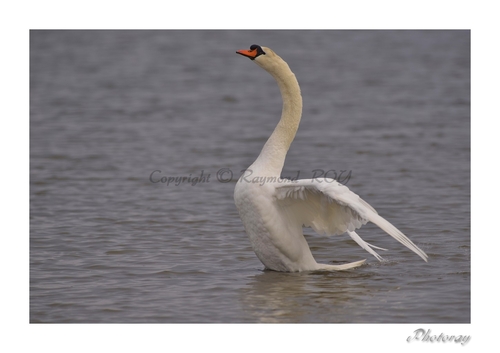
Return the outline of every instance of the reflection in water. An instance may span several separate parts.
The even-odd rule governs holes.
[[[369,291],[366,287],[367,279],[373,277],[371,273],[364,272],[358,271],[324,272],[290,273],[282,273],[271,271],[264,271],[253,277],[247,287],[243,288],[241,292],[241,298],[244,309],[257,322],[269,323],[288,322],[341,322],[347,318],[353,319],[349,322],[355,321],[363,302],[359,301],[361,295],[366,296]]]

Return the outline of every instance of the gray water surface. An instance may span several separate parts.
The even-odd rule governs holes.
[[[30,322],[70,323],[133,322],[171,323],[192,322],[470,323],[470,33],[466,31],[32,31],[30,41]],[[390,250],[381,254],[389,261],[381,263],[344,235],[327,238],[306,229],[307,239],[318,262],[339,263],[367,259],[367,265],[351,271],[327,273],[279,273],[265,270],[252,250],[232,200],[235,183],[242,171],[252,163],[279,119],[282,102],[277,85],[270,76],[251,61],[234,53],[255,43],[271,47],[288,62],[300,82],[304,103],[303,121],[286,160],[283,176],[309,178],[320,170],[336,176],[409,237],[430,256],[428,264],[371,223],[357,232],[368,242]]]

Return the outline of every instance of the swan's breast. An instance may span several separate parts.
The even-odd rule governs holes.
[[[295,271],[303,269],[304,264],[307,268],[317,265],[302,234],[302,227],[287,222],[276,203],[274,196],[274,186],[270,184],[266,185],[258,185],[239,181],[235,189],[235,203],[239,212],[241,219],[254,251],[263,264],[268,268],[279,271]]]
[[[283,260],[283,254],[276,246],[273,240],[273,236],[269,231],[269,224],[272,220],[274,212],[272,208],[272,198],[266,191],[267,187],[249,183],[241,180],[236,184],[234,196],[235,203],[246,232],[250,240],[251,245],[258,258],[268,268],[280,271],[288,271],[287,267]]]

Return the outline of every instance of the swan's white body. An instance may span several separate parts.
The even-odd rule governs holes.
[[[236,205],[254,251],[266,268],[277,271],[291,272],[319,270],[342,270],[360,266],[366,260],[340,265],[317,264],[302,233],[303,226],[309,226],[321,234],[333,235],[347,233],[362,247],[381,261],[382,259],[372,248],[385,250],[364,242],[354,230],[370,221],[376,224],[390,235],[427,261],[427,255],[407,238],[404,234],[383,218],[367,203],[345,186],[332,179],[316,179],[292,181],[280,178],[286,155],[298,128],[302,112],[302,99],[298,82],[286,62],[268,48],[253,45],[254,50],[243,50],[238,53],[249,57],[274,77],[278,84],[283,98],[283,109],[281,119],[256,160],[239,179],[235,188],[234,197]],[[261,51],[260,55],[255,48]]]

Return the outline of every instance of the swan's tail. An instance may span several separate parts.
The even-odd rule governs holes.
[[[361,266],[366,260],[363,260],[355,262],[339,265],[318,264],[316,270],[337,271],[341,270],[345,270]]]

